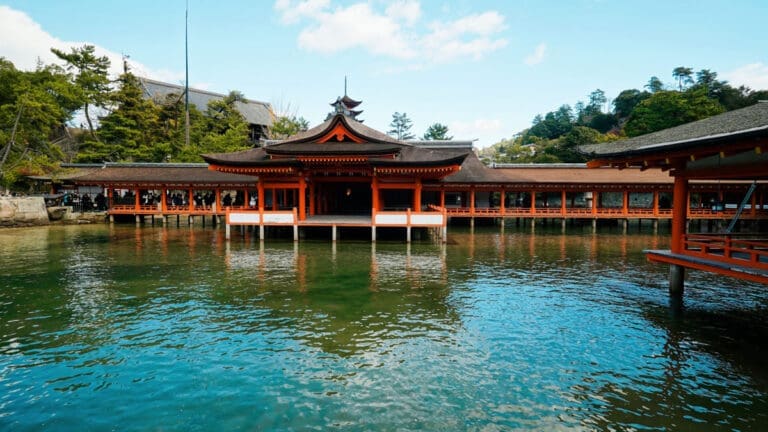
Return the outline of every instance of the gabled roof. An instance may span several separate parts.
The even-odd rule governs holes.
[[[273,115],[272,107],[269,103],[248,99],[244,102],[236,102],[235,106],[248,123],[257,125],[268,126],[272,125]],[[169,95],[177,95],[180,97],[184,94],[185,88],[184,86],[157,81],[146,78],[139,77],[143,89],[146,96],[156,101],[161,102]],[[189,88],[189,98],[190,104],[194,105],[198,110],[204,111],[210,101],[224,99],[225,95],[197,89]]]
[[[67,179],[77,184],[90,185],[161,185],[176,186],[199,185],[252,185],[257,179],[251,176],[210,171],[205,163],[105,163],[99,168],[90,167]]]
[[[298,143],[313,142],[320,140],[330,131],[336,126],[340,124],[350,131],[354,135],[369,143],[387,143],[401,145],[408,145],[406,142],[398,140],[386,134],[365,125],[347,116],[336,114],[317,126],[299,133],[268,147],[272,148],[276,146],[286,146]]]
[[[260,148],[231,153],[207,154],[202,157],[217,169],[227,166],[237,167],[256,166],[270,167],[281,166],[301,166],[306,157],[353,157],[349,163],[383,167],[400,166],[444,166],[461,164],[470,151],[466,149],[459,151],[447,151],[418,147],[398,140],[369,127],[343,114],[337,114],[315,127],[297,134],[285,140]]]
[[[595,158],[625,157],[638,156],[688,149],[709,144],[719,144],[739,139],[755,137],[768,137],[768,102],[762,101],[754,105],[720,114],[715,116],[621,141],[583,146],[578,150]]]

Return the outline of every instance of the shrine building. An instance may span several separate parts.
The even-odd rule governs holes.
[[[378,230],[404,234],[406,241],[411,241],[412,232],[429,233],[445,242],[449,220],[464,220],[473,226],[476,219],[503,222],[512,218],[516,224],[559,221],[565,230],[567,221],[591,224],[594,230],[599,223],[618,223],[626,232],[628,220],[647,221],[656,229],[660,221],[673,220],[674,180],[663,166],[631,165],[619,172],[606,164],[592,163],[605,167],[589,170],[585,164],[500,164],[485,166],[472,149],[472,141],[401,141],[359,122],[359,102],[345,95],[332,103],[333,110],[322,124],[280,141],[269,141],[260,146],[239,152],[203,155],[206,164],[112,163],[73,166],[74,172],[55,181],[103,195],[110,221],[131,217],[139,224],[148,219],[167,224],[170,218],[206,221],[225,225],[229,239],[231,227],[252,227],[263,240],[267,230],[291,234],[296,241],[309,230],[325,232],[332,241],[337,240],[340,230],[370,230],[370,240],[376,241]],[[708,177],[689,180],[684,199],[685,223],[695,221],[709,231],[733,217],[740,201],[751,185],[741,178],[717,180]],[[765,203],[766,186],[758,183],[751,194],[753,205],[739,215],[746,225],[768,219]]]

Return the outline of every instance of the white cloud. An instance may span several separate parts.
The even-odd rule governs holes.
[[[469,121],[455,121],[448,124],[450,136],[452,135],[457,139],[470,139],[475,140],[474,146],[477,148],[485,148],[499,141],[503,135],[509,134],[508,125],[503,122],[499,119],[487,119],[482,118]]]
[[[275,10],[281,13],[281,18],[284,23],[294,23],[300,20],[301,18],[311,16],[320,12],[330,6],[330,0],[307,0],[295,2],[291,0],[277,0],[274,6]]]
[[[421,7],[419,2],[414,0],[402,0],[393,3],[388,6],[385,12],[385,15],[395,20],[401,19],[404,20],[407,25],[414,25],[421,17]]]
[[[0,57],[4,57],[14,64],[16,68],[23,70],[34,70],[40,60],[43,64],[62,64],[64,63],[49,50],[55,48],[68,53],[72,47],[80,47],[86,44],[95,45],[95,51],[98,56],[105,56],[111,61],[110,75],[116,76],[122,73],[123,64],[122,55],[86,41],[64,41],[53,36],[42,29],[40,25],[33,20],[26,14],[6,6],[0,6]],[[130,69],[137,75],[149,77],[166,82],[178,82],[184,78],[183,73],[166,70],[154,70],[140,63],[129,60]]]
[[[320,13],[313,16],[316,20],[311,27],[304,29],[299,35],[299,44],[303,49],[324,53],[332,53],[358,47],[364,48],[374,53],[402,59],[413,58],[417,54],[405,38],[398,21],[391,17],[375,13],[368,4],[358,3],[345,8],[340,8],[331,13]]]
[[[284,23],[296,23],[303,20],[305,26],[298,36],[299,46],[305,50],[323,53],[333,53],[356,48],[367,50],[373,54],[404,60],[420,58],[433,62],[445,62],[462,58],[481,59],[486,55],[507,45],[506,39],[497,36],[506,28],[503,16],[494,11],[465,16],[453,21],[441,22],[437,21],[419,26],[422,17],[421,4],[415,0],[401,0],[391,4],[382,12],[376,11],[370,3],[358,2],[345,7],[332,8],[328,0],[311,0],[295,3],[291,0],[277,0],[274,7]]]
[[[729,72],[724,73],[724,77],[731,85],[736,86],[744,85],[754,90],[768,90],[768,65],[766,65],[761,62],[748,64]]]
[[[524,63],[529,66],[537,65],[542,62],[545,56],[547,47],[546,43],[541,43],[534,48],[534,52],[529,55],[524,59]]]

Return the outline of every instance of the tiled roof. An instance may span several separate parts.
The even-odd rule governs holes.
[[[337,114],[331,117],[324,122],[306,131],[300,132],[284,140],[272,145],[273,146],[284,146],[289,144],[314,141],[321,137],[330,127],[333,122],[342,121],[349,130],[357,134],[366,137],[371,143],[390,143],[395,144],[408,145],[407,143],[398,140],[386,134],[369,127],[347,116]]]
[[[492,169],[498,172],[504,177],[506,182],[513,183],[559,183],[582,184],[673,184],[673,179],[668,173],[658,169],[641,170],[636,168],[630,168],[619,170],[612,168],[602,168],[590,169],[584,164],[521,164],[517,165],[507,165],[503,168]]]
[[[270,103],[263,102],[247,99],[245,103],[236,101],[235,105],[237,109],[243,116],[248,123],[265,126],[271,126],[273,117],[272,110]],[[173,94],[181,96],[184,92],[184,86],[161,82],[145,78],[139,78],[146,96],[158,101],[162,101],[167,96]],[[205,111],[208,103],[213,100],[220,100],[227,96],[221,94],[190,88],[189,93],[190,104],[194,105],[198,110]]]
[[[232,185],[241,184],[252,184],[258,181],[256,177],[244,175],[230,174],[209,170],[207,164],[171,164],[149,163],[114,164],[109,163],[98,169],[90,169],[75,177],[69,179],[78,184],[156,184],[179,185],[212,184]]]
[[[579,150],[596,158],[603,157],[642,155],[689,148],[708,143],[715,143],[754,136],[768,136],[768,102],[763,101],[751,106],[728,112],[704,119],[629,139],[614,142],[582,146]]]

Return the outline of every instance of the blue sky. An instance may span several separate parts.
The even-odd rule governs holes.
[[[611,99],[626,88],[641,88],[654,74],[672,86],[671,71],[678,66],[715,70],[721,79],[759,89],[768,89],[768,0],[625,1],[612,0],[532,1],[331,0],[217,1],[189,0],[189,59],[190,85],[221,93],[239,89],[249,98],[272,103],[276,110],[306,117],[312,126],[324,120],[333,100],[344,93],[344,77],[348,76],[348,95],[364,101],[362,117],[368,125],[386,132],[394,112],[406,112],[414,123],[413,132],[420,136],[434,122],[446,123],[456,139],[477,139],[476,147],[486,147],[529,126],[534,116],[584,99],[598,87]],[[0,1],[0,54],[22,69],[33,68],[38,58],[53,63],[50,46],[66,49],[88,43],[95,45],[119,67],[121,54],[126,54],[136,73],[180,84],[184,79],[184,24],[185,0],[143,1],[68,0]]]

